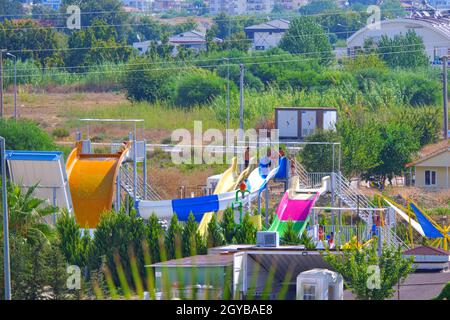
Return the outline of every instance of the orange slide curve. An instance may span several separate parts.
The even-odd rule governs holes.
[[[66,167],[76,220],[81,227],[90,229],[96,227],[100,220],[100,217],[103,212],[111,210],[115,192],[115,183],[121,163],[122,163],[130,146],[129,142],[122,151],[115,154],[82,154],[82,142],[77,142],[75,147],[70,154],[67,161]]]

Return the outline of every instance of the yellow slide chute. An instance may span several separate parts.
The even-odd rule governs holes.
[[[257,167],[254,163],[255,159],[250,159],[250,165],[238,175],[237,158],[233,156],[231,166],[223,173],[215,188],[213,194],[219,194],[236,190],[238,189],[241,182],[248,178],[249,174]],[[199,234],[206,237],[209,222],[211,221],[214,212],[209,212],[204,214],[198,228]],[[259,229],[261,228],[261,218],[258,216],[251,216],[251,220],[254,225]],[[220,221],[221,216],[219,216]]]
[[[70,154],[67,161],[66,167],[76,220],[79,225],[83,228],[95,228],[100,221],[100,217],[103,212],[111,210],[115,192],[115,182],[121,165],[131,144],[129,142],[122,151],[114,154],[82,154],[82,142],[77,142],[75,147]]]

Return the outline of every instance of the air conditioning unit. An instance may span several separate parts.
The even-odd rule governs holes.
[[[259,231],[261,232],[257,232],[257,236],[256,243],[258,247],[278,247],[279,245],[279,236],[278,232],[264,231]]]

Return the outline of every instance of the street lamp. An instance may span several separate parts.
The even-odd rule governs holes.
[[[3,234],[4,256],[4,278],[5,296],[5,300],[11,300],[11,291],[10,268],[10,264],[9,241],[9,234],[8,209],[7,198],[6,175],[6,154],[5,139],[2,137],[0,137],[0,157],[1,161],[0,163],[1,167],[2,183],[2,196],[3,218]]]
[[[14,55],[8,52],[6,55],[12,57],[14,60],[14,119],[17,120],[17,57]]]

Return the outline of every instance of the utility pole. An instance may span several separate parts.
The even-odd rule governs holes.
[[[244,131],[243,133],[244,127],[244,69],[244,65],[240,63],[240,112],[239,131],[239,135],[238,139],[239,139],[238,147],[240,142],[244,148],[245,145],[244,138]],[[240,167],[241,171],[243,171],[244,170],[244,166],[241,162]],[[245,150],[241,150],[242,153]]]
[[[6,49],[1,49],[0,52],[0,116],[2,119],[4,112],[4,102],[3,85],[3,52],[6,52]]]
[[[443,66],[443,96],[444,116],[444,123],[443,121],[444,129],[443,127],[444,133],[444,139],[448,139],[448,105],[447,84],[447,69],[448,55],[447,57],[446,55],[441,58]]]
[[[5,296],[5,300],[11,300],[10,260],[9,243],[9,228],[8,207],[7,198],[6,175],[6,154],[5,139],[2,137],[0,137],[0,157],[1,161],[0,163],[1,167],[2,181],[2,196],[3,218],[3,232],[4,262],[4,278]]]
[[[226,121],[226,127],[227,133],[230,128],[230,71],[229,58],[223,58],[224,62],[225,60],[227,64],[227,89],[226,104],[227,108]],[[228,135],[226,133],[226,144],[228,148],[229,143],[228,139]]]

